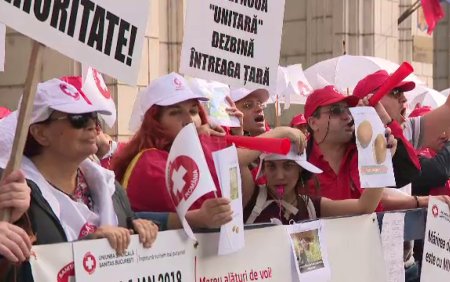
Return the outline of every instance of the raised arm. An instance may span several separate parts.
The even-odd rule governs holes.
[[[321,206],[321,216],[324,217],[337,216],[354,215],[367,214],[371,213],[375,211],[381,199],[383,194],[384,188],[366,188],[359,199],[333,200],[326,198],[322,198],[320,208]]]

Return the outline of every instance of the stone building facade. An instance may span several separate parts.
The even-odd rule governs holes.
[[[319,61],[343,54],[377,56],[399,63],[404,60],[411,61],[418,76],[431,87],[439,90],[450,87],[450,21],[448,16],[440,23],[433,36],[429,36],[418,28],[423,22],[419,12],[412,13],[399,27],[396,22],[400,14],[416,0],[286,0],[280,64],[285,65],[301,63],[305,69]],[[183,35],[183,16],[187,0],[150,0],[151,4],[150,15],[137,86],[130,86],[106,76],[106,80],[114,98],[118,109],[118,121],[116,126],[108,131],[117,139],[125,139],[129,138],[128,122],[136,94],[159,76],[179,69],[179,57]],[[28,60],[31,49],[31,40],[8,28],[6,40],[6,59],[5,72],[0,73],[0,105],[15,109],[25,80]],[[42,68],[40,72],[40,80],[66,75],[79,75],[81,71],[80,64],[46,47]],[[286,124],[295,113],[301,110],[301,107],[294,107],[282,117],[281,124]],[[273,108],[269,107],[267,113],[270,120],[274,121]],[[446,4],[447,15],[450,10]]]

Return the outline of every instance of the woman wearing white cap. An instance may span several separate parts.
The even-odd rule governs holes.
[[[149,220],[135,219],[123,189],[115,183],[114,174],[89,160],[89,156],[97,151],[96,139],[97,135],[96,124],[98,113],[111,114],[103,104],[92,101],[73,86],[59,79],[52,79],[38,85],[31,118],[31,124],[24,152],[25,157],[22,163],[22,168],[31,188],[31,203],[28,212],[33,233],[36,234],[36,244],[45,244],[71,241],[88,238],[107,238],[111,245],[120,255],[128,247],[131,232],[137,232],[144,247],[150,247],[156,238],[158,227]],[[11,115],[4,120],[5,127],[10,118],[9,130],[2,129],[2,135],[13,134],[17,120],[16,115]],[[5,165],[8,152],[0,152],[0,167]],[[8,146],[1,144],[1,150]]]
[[[266,179],[266,184],[260,185],[256,185],[254,180],[248,168],[241,167],[244,194],[251,195],[251,197],[244,197],[244,221],[248,224],[259,222],[269,222],[273,219],[275,219],[283,224],[291,224],[303,220],[314,219],[320,217],[361,214],[374,212],[382,196],[383,188],[365,189],[360,199],[355,199],[336,201],[331,200],[327,198],[314,198],[301,194],[307,192],[304,185],[311,177],[313,173],[321,173],[322,171],[310,163],[306,159],[306,154],[302,148],[300,148],[303,153],[300,156],[297,148],[293,146],[291,150],[287,155],[269,154],[262,154],[260,157],[260,166],[256,178],[264,175]],[[395,144],[391,136],[388,142],[391,144]]]
[[[137,131],[132,139],[116,153],[112,161],[112,168],[116,174],[116,178],[126,189],[133,210],[137,212],[175,212],[175,208],[166,188],[165,177],[166,164],[171,145],[179,131],[187,124],[194,123],[198,131],[221,136],[225,134],[222,128],[220,132],[214,130],[209,127],[206,114],[200,102],[209,99],[192,91],[183,77],[176,73],[172,73],[154,80],[145,90],[140,93],[136,99],[130,122],[130,130]],[[230,220],[232,212],[227,199],[221,198],[215,198],[214,193],[210,193],[201,198],[193,204],[187,218],[194,227],[217,227]]]

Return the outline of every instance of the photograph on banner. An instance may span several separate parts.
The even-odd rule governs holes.
[[[207,164],[205,156],[203,152],[195,125],[192,123],[183,128],[178,134],[172,144],[169,154],[165,171],[166,173],[166,185],[169,194],[176,208],[177,213],[187,234],[191,239],[196,240],[195,236],[185,217],[186,214],[192,204],[202,196],[210,192],[217,191]]]
[[[234,145],[212,153],[213,158],[223,197],[230,199],[231,203],[230,204],[233,211],[233,219],[228,223],[220,227],[220,235],[218,251],[218,255],[226,255],[240,250],[245,247],[243,214],[242,193],[242,186],[238,159],[237,150]]]
[[[355,129],[356,142],[358,153],[358,164],[361,186],[363,188],[371,188],[395,186],[395,179],[393,170],[392,157],[391,152],[387,147],[387,142],[385,134],[386,130],[380,118],[373,107],[354,107],[349,109],[353,117]]]
[[[0,23],[0,72],[4,72],[5,54],[6,36],[6,27],[4,24]]]
[[[450,281],[450,210],[448,205],[435,197],[431,197],[428,206],[426,226],[424,241],[422,264],[421,281],[423,282]]]
[[[286,281],[294,281],[290,261],[292,253],[290,243],[289,236],[284,226],[267,226],[265,227],[245,230],[245,247],[241,250],[225,256],[217,256],[217,249],[218,233],[196,233],[199,242],[198,246],[195,250],[195,255],[197,259],[196,272],[197,281],[202,282],[223,281],[271,281],[275,282]]]
[[[384,261],[386,268],[386,274],[388,278],[388,282],[405,282],[404,251],[404,221],[405,213],[385,213],[383,217],[381,236],[381,241],[383,249]]]
[[[119,1],[95,0],[80,1],[76,0],[68,0],[62,5],[53,5],[54,1],[33,1],[28,4],[17,5],[16,1],[0,1],[0,21],[17,31],[79,62],[93,66],[100,71],[127,83],[132,85],[136,84],[138,75],[150,6],[150,0]]]
[[[75,242],[73,246],[75,273],[77,281],[119,281],[194,281],[194,259],[193,250],[194,248],[193,243],[185,240],[186,236],[182,230],[161,232],[151,248],[144,248],[137,235],[132,235],[129,246],[123,256],[118,256],[106,239],[92,240],[83,240]]]
[[[208,118],[213,124],[228,127],[241,127],[240,122],[238,118],[229,115],[226,110],[230,106],[226,99],[227,96],[230,96],[230,89],[228,85],[221,83],[213,81],[207,81],[202,79],[187,77],[186,78],[189,83],[189,85],[194,92],[202,95],[210,99],[207,101],[202,103],[205,107],[208,113]]]
[[[36,282],[42,281],[75,282],[75,277],[74,260],[72,243],[61,243],[59,244],[53,244],[33,246],[30,258],[29,260],[33,277]]]
[[[327,255],[327,246],[322,234],[323,230],[321,220],[311,221],[312,222],[299,223],[286,226],[291,238],[292,250],[293,256],[295,259],[295,267],[300,281],[330,281],[330,272]]]
[[[101,115],[102,120],[104,120],[108,127],[112,128],[116,121],[116,107],[112,96],[101,74],[94,68],[88,66],[85,76],[81,89],[88,98],[92,99],[98,103],[104,104],[108,110],[113,114],[109,115]]]
[[[243,87],[250,89],[264,88],[272,92],[276,91],[277,74],[280,52],[285,0],[237,1],[203,0],[190,0],[186,8],[184,35],[181,53],[180,72],[187,75],[204,79],[218,81],[229,85],[233,89]]]

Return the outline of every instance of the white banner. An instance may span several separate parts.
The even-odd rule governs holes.
[[[251,89],[264,88],[274,92],[276,90],[277,72],[280,52],[285,0],[226,1],[216,0],[189,0],[189,6],[187,4],[183,44],[181,54],[180,72],[191,76],[218,81],[228,84],[233,88],[245,87]]]
[[[6,27],[4,24],[0,23],[0,72],[4,71],[5,54],[5,50],[6,32]]]
[[[117,257],[106,239],[81,241],[73,243],[37,246],[33,248],[35,254],[31,260],[34,278],[36,282],[73,282],[75,272],[78,281],[88,282],[93,281],[131,282],[146,281],[196,282],[229,281],[292,281],[291,268],[291,249],[289,241],[289,236],[283,226],[270,227],[245,231],[246,240],[249,242],[242,251],[226,256],[217,256],[219,233],[211,233],[197,234],[198,244],[197,249],[182,230],[160,232],[152,248],[144,250],[140,243],[137,235],[132,236],[132,240],[125,256]],[[276,244],[267,244],[267,242],[276,242]]]
[[[426,229],[424,241],[421,280],[423,282],[446,281],[450,281],[450,213],[448,205],[441,201],[433,197],[429,200]]]
[[[191,240],[187,240],[184,230],[160,232],[152,248],[144,250],[135,235],[125,257],[117,257],[105,239],[62,244],[33,246],[34,254],[30,260],[34,277],[36,282],[73,282],[74,267],[79,281],[115,281],[119,282],[166,281],[184,282],[245,281],[298,281],[289,236],[284,226],[273,226],[244,231],[246,246],[239,252],[224,256],[217,256],[219,233],[196,233],[198,244],[197,249]],[[369,282],[387,281],[376,214],[353,217],[322,220],[323,233],[326,244],[332,282],[364,281]],[[75,260],[72,251],[72,244],[75,254]],[[445,279],[432,281],[449,281]],[[75,266],[71,265],[74,260]]]
[[[49,0],[35,1],[17,1],[8,0],[0,2],[0,21],[14,29],[80,62],[92,66],[101,71],[130,84],[136,84],[149,12],[149,0],[118,1],[98,0],[78,0],[56,1]]]

